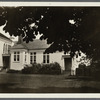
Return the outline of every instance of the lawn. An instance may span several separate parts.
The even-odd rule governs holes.
[[[100,82],[90,81],[86,80],[86,81],[75,79],[66,79],[66,75],[33,75],[17,74],[13,74],[8,73],[4,74],[0,74],[0,93],[100,93]]]

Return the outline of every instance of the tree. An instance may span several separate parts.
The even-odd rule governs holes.
[[[100,41],[100,17],[100,8],[98,7],[3,7],[1,8],[0,9],[0,25],[4,25],[5,24],[4,30],[10,34],[11,35],[17,36],[22,35],[24,41],[28,42],[33,40],[35,39],[37,34],[41,34],[42,36],[41,35],[40,39],[46,39],[48,44],[50,44],[52,45],[48,48],[47,48],[45,52],[49,52],[62,51],[69,52],[73,57],[76,53],[77,50],[79,56],[81,51],[87,55],[87,57],[92,58],[94,62],[95,61],[99,61],[100,60],[99,56],[100,52],[100,45],[99,47]],[[70,23],[70,21],[71,20],[75,23]]]

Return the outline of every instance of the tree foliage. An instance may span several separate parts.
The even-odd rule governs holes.
[[[4,25],[5,24],[4,30],[10,34],[11,35],[17,36],[22,35],[24,41],[25,40],[27,42],[31,41],[35,39],[37,34],[41,34],[40,40],[41,39],[46,39],[48,44],[51,44],[51,46],[45,50],[48,52],[63,51],[68,52],[72,55],[70,56],[74,56],[76,52],[77,51],[80,56],[80,51],[81,51],[87,55],[88,57],[93,58],[94,62],[96,60],[100,60],[99,56],[100,52],[100,12],[100,8],[98,7],[1,7],[0,10],[0,25]],[[74,21],[74,24],[70,23],[70,19]]]

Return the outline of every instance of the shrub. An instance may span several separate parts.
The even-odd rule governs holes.
[[[61,74],[61,66],[56,62],[54,63],[46,64],[42,65],[42,67],[39,71],[40,74]]]
[[[79,76],[84,76],[84,69],[80,68],[76,68],[76,75]]]
[[[95,65],[96,66],[93,65],[91,65],[89,66],[91,70],[90,69],[91,73],[91,76],[96,80],[100,80],[100,68],[99,67]]]
[[[24,68],[23,70],[22,68],[22,73],[27,74],[61,74],[61,67],[58,63],[54,62],[56,63],[44,64],[32,64],[32,65],[30,68],[27,64]]]
[[[80,63],[82,64],[79,64],[79,68],[86,68],[86,65],[84,63]]]
[[[81,63],[81,65],[80,63],[78,68],[76,68],[76,75],[79,76],[91,76],[91,72],[90,67],[85,65],[86,64]]]
[[[20,71],[18,70],[9,69],[7,72],[8,73],[20,73]]]
[[[39,73],[39,71],[41,68],[41,64],[32,64],[33,69],[34,71],[32,72],[36,74]]]
[[[92,64],[88,66],[82,65],[80,63],[79,68],[76,69],[76,75],[79,76],[91,76],[93,79],[98,80],[100,81],[100,63],[96,62],[94,63],[92,63]]]
[[[32,64],[31,66],[27,65],[26,64],[23,70],[22,68],[22,73],[27,74],[37,74],[38,73],[40,68],[41,68],[41,64]]]

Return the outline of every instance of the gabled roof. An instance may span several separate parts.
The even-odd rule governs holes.
[[[32,49],[30,50],[39,49],[45,49],[49,47],[49,46],[46,41],[47,40],[43,40],[35,39],[37,40],[32,41],[34,42],[24,43],[29,50]]]
[[[22,44],[15,44],[15,45],[10,48],[12,49],[28,49]]]
[[[47,44],[46,40],[41,40],[37,39],[33,41],[28,43],[24,42],[20,44],[16,44],[11,48],[14,49],[22,49],[35,50],[45,49],[49,47],[50,45]]]
[[[1,33],[0,32],[0,37],[4,38],[10,41],[12,41],[12,40]]]

